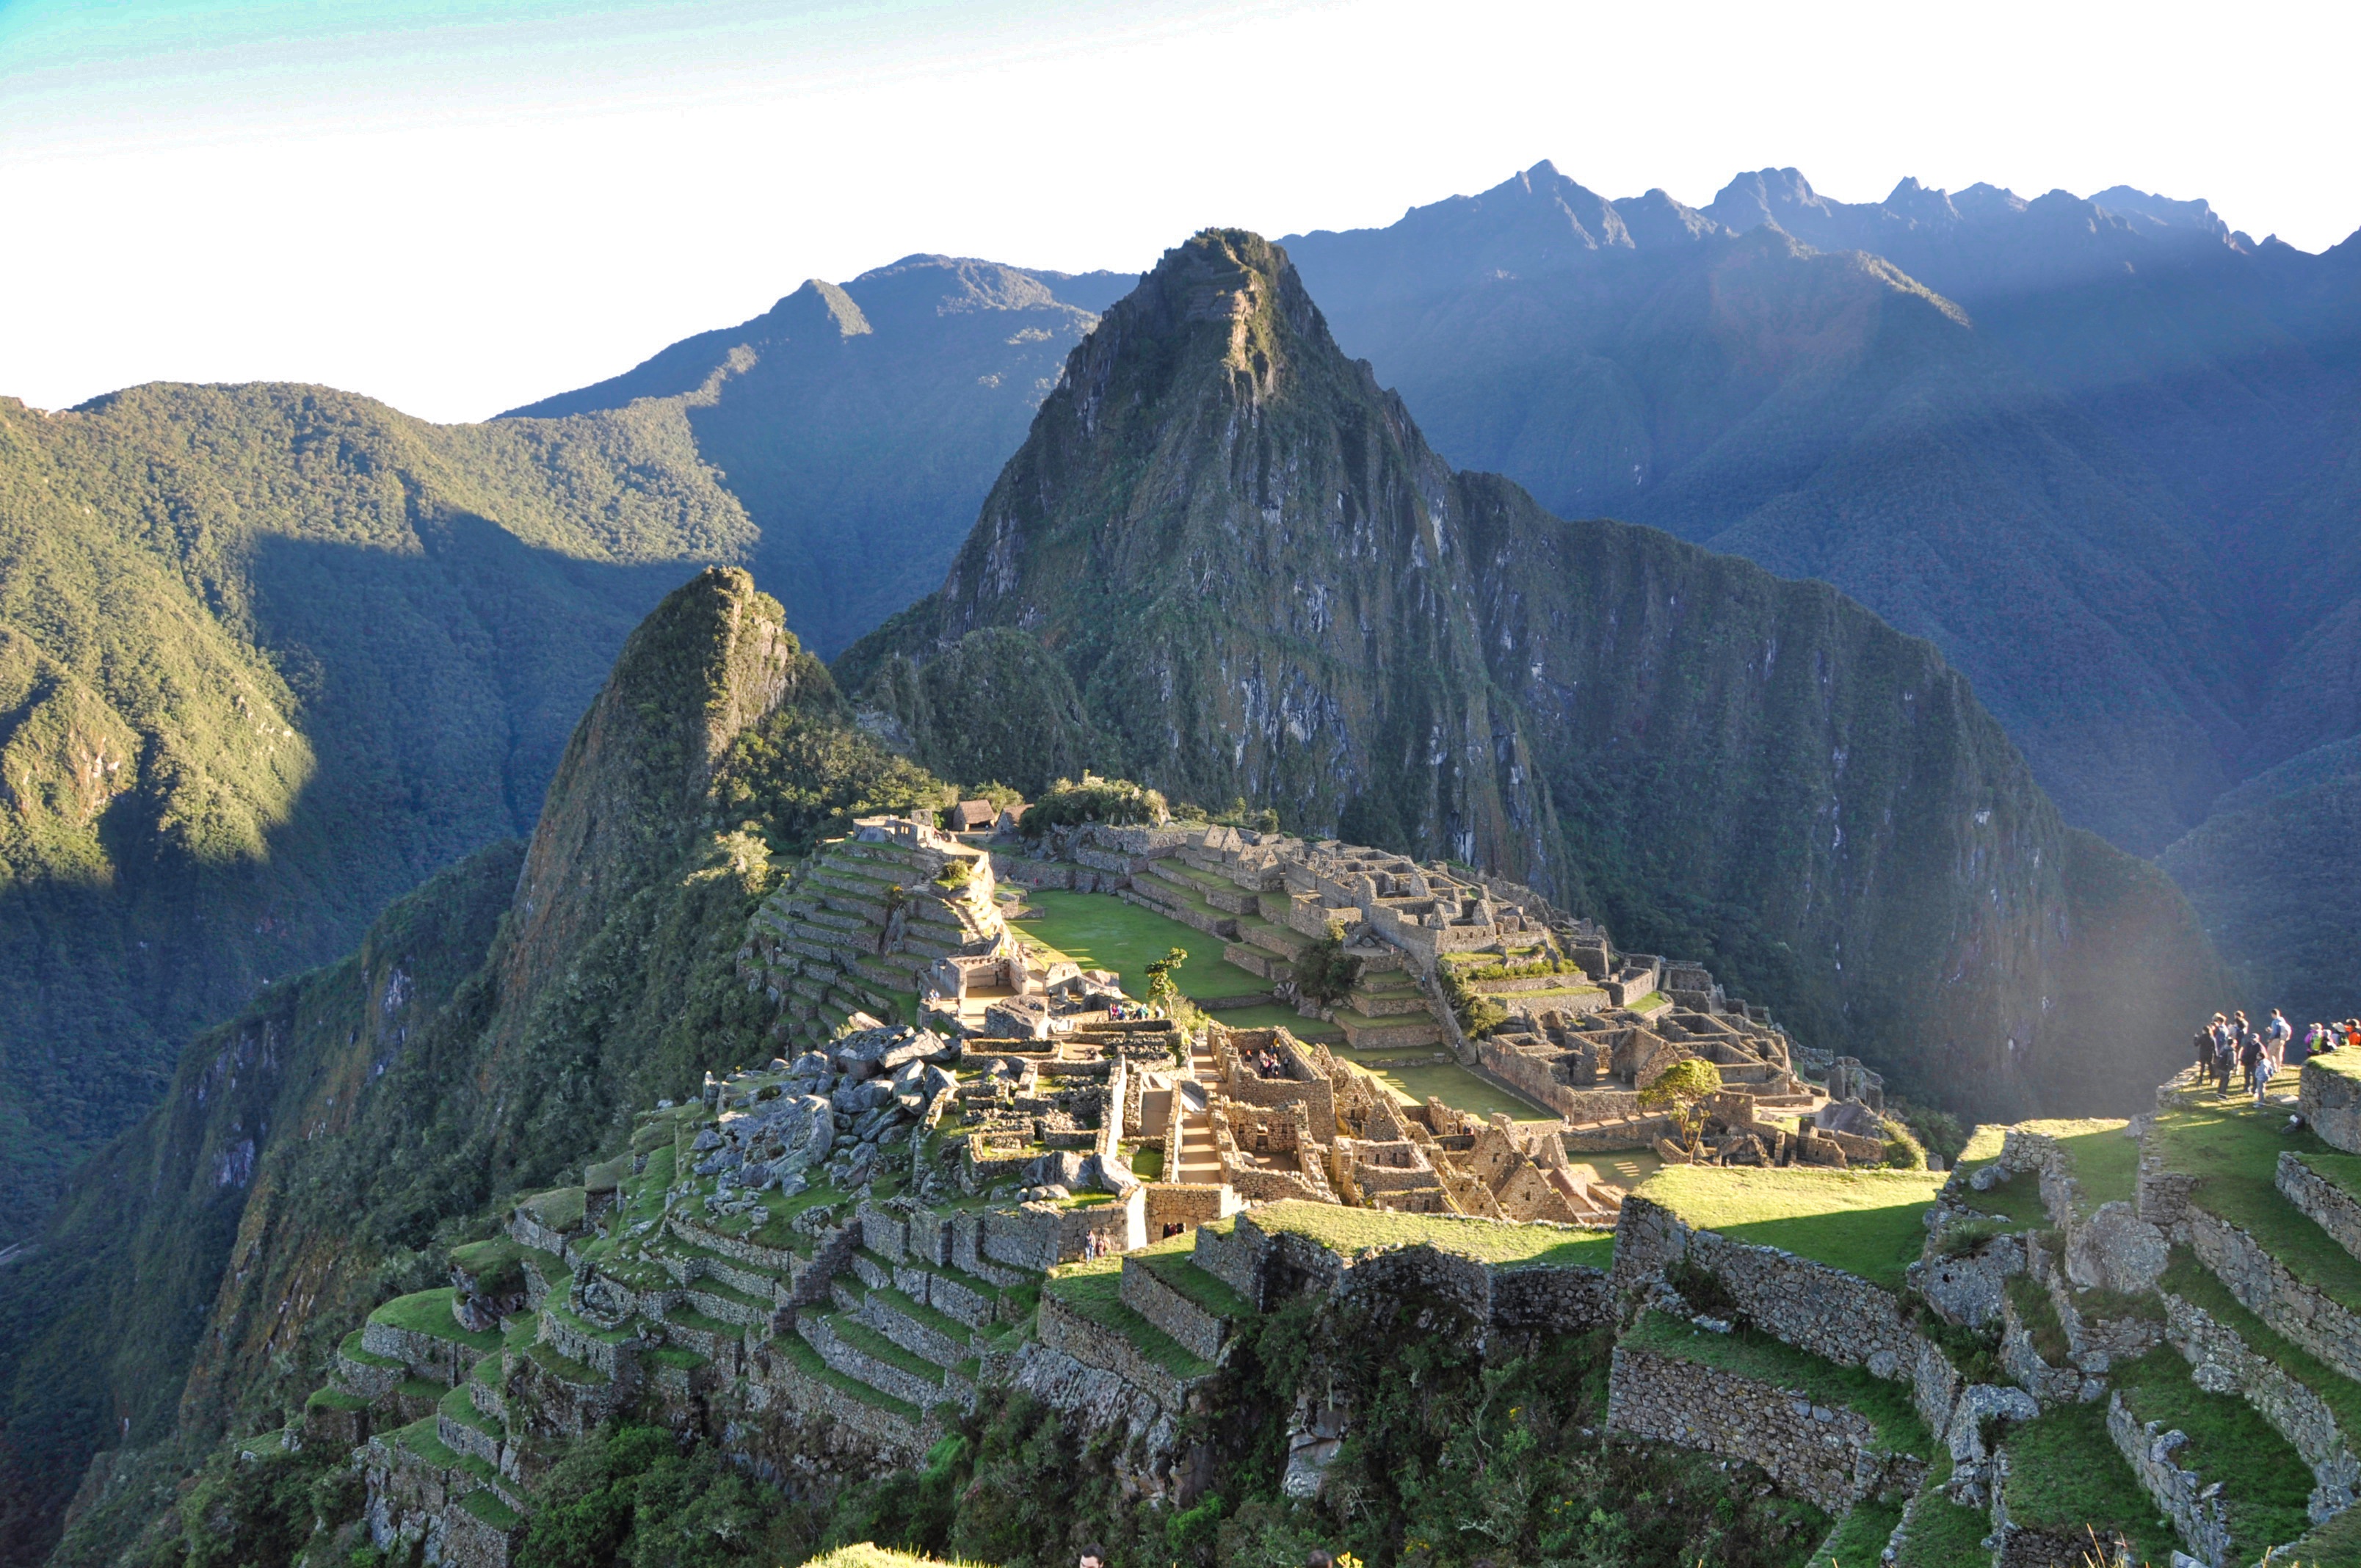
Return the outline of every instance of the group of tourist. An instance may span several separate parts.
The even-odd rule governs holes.
[[[1107,1009],[1108,1017],[1112,1021],[1145,1021],[1156,1015],[1147,1003],[1126,1000],[1118,1000],[1109,1003]]]
[[[2275,1008],[2260,1026],[2254,1025],[2242,1010],[2227,1015],[2219,1012],[2194,1037],[2196,1066],[2201,1077],[2213,1080],[2218,1096],[2229,1097],[2233,1078],[2243,1070],[2242,1092],[2251,1094],[2257,1104],[2262,1104],[2272,1078],[2283,1068],[2294,1031],[2280,1011]],[[2307,1036],[2307,1049],[2325,1048],[2318,1042],[2329,1037],[2324,1025],[2314,1023]]]
[[[1279,1057],[1268,1048],[1260,1048],[1248,1058],[1249,1064],[1258,1076],[1268,1080],[1286,1077],[1285,1067]]]

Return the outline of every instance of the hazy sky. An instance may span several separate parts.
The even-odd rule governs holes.
[[[304,379],[365,391],[425,418],[468,419],[619,371],[676,337],[754,315],[810,275],[840,280],[916,250],[954,251],[1038,267],[1135,269],[1207,222],[1279,232],[1389,223],[1408,205],[1486,187],[1542,158],[1612,198],[1659,186],[1700,205],[1738,169],[1793,163],[1832,197],[1874,200],[1905,174],[1948,189],[1988,180],[2026,194],[2128,184],[2213,203],[2233,225],[2317,251],[2361,225],[2361,171],[2349,74],[2361,32],[2350,5],[1747,5],[1232,0],[817,4],[798,0],[0,0],[0,392],[53,408],[141,379]]]

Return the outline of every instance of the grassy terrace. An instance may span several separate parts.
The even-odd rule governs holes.
[[[1402,1101],[1422,1106],[1430,1096],[1455,1109],[1487,1118],[1499,1112],[1516,1121],[1557,1121],[1536,1105],[1453,1062],[1434,1063],[1431,1048],[1405,1056],[1372,1055],[1354,1058],[1355,1064],[1366,1068]]]
[[[2012,1460],[2006,1489],[2007,1515],[2013,1523],[2080,1536],[2087,1526],[2102,1536],[2120,1528],[2132,1542],[2136,1562],[2167,1563],[2180,1543],[2169,1526],[2159,1524],[2155,1504],[2115,1448],[2106,1428],[2106,1404],[2102,1402],[2054,1407],[2039,1419],[2012,1431],[2003,1440]]]
[[[2187,1433],[2190,1440],[2175,1461],[2198,1472],[2209,1485],[2219,1482],[2228,1505],[2232,1537],[2241,1561],[2257,1557],[2267,1548],[2294,1541],[2311,1527],[2306,1508],[2313,1475],[2293,1449],[2240,1395],[2202,1391],[2191,1381],[2187,1363],[2170,1347],[2159,1347],[2134,1362],[2117,1365],[2111,1375],[2134,1417]]]
[[[1084,968],[1112,969],[1121,975],[1126,995],[1146,999],[1146,966],[1177,946],[1191,955],[1175,978],[1182,995],[1191,998],[1219,997],[1269,991],[1269,982],[1223,959],[1224,940],[1110,895],[1045,889],[1031,895],[1030,904],[1043,912],[1040,918],[1016,923],[1018,930]],[[1234,1010],[1221,1014],[1224,1022],[1240,1023],[1245,1013]],[[1295,1018],[1292,1009],[1283,1009],[1286,1019]]]
[[[1197,1306],[1213,1314],[1237,1320],[1252,1315],[1252,1305],[1228,1284],[1195,1264],[1186,1250],[1153,1251],[1139,1255],[1140,1264],[1160,1282]],[[1177,1242],[1192,1238],[1183,1237],[1171,1238]]]
[[[1774,1246],[1867,1279],[1887,1289],[1899,1289],[1905,1267],[1920,1255],[1925,1236],[1922,1216],[1946,1179],[1941,1173],[1909,1171],[1833,1171],[1667,1166],[1643,1184],[1639,1194],[1668,1209],[1689,1224],[1750,1244]]]
[[[1932,1495],[1920,1507],[1894,1568],[1989,1568],[1993,1552],[1982,1544],[1992,1530],[1989,1516],[1983,1509],[1953,1505]],[[1855,1560],[1865,1568],[1878,1560],[1873,1551]]]
[[[826,1364],[810,1345],[798,1335],[783,1335],[773,1343],[772,1354],[785,1360],[805,1376],[861,1402],[916,1423],[920,1418],[918,1408],[839,1372]]]
[[[1888,1501],[1872,1498],[1852,1507],[1811,1557],[1806,1568],[1845,1568],[1849,1564],[1876,1563],[1893,1530],[1901,1521],[1905,1502],[1898,1498]]]
[[[1916,1412],[1907,1386],[1878,1377],[1861,1367],[1844,1367],[1750,1330],[1718,1334],[1656,1311],[1648,1311],[1619,1343],[1761,1381],[1806,1396],[1817,1404],[1850,1409],[1872,1421],[1883,1449],[1932,1459],[1937,1452],[1931,1434]]]
[[[369,1321],[462,1344],[486,1354],[500,1348],[501,1337],[496,1331],[471,1331],[461,1327],[453,1313],[455,1288],[446,1287],[397,1298],[371,1311]]]
[[[2234,1298],[2225,1286],[2185,1248],[2175,1248],[2158,1288],[2190,1302],[2235,1332],[2256,1353],[2270,1361],[2322,1399],[2351,1442],[2361,1438],[2361,1385],[2338,1374],[2313,1356],[2276,1332]]]
[[[1367,1249],[1426,1244],[1444,1251],[1495,1265],[1539,1264],[1608,1268],[1612,1259],[1613,1235],[1611,1231],[1573,1231],[1542,1224],[1523,1225],[1450,1216],[1414,1214],[1298,1201],[1286,1201],[1255,1208],[1250,1214],[1251,1224],[1268,1234],[1286,1233],[1302,1235],[1339,1254],[1349,1255]],[[1224,1221],[1212,1227],[1218,1232],[1237,1221]]]
[[[2284,1131],[2285,1112],[2275,1108],[2257,1113],[2247,1101],[2216,1102],[2206,1091],[2182,1091],[2157,1116],[2151,1137],[2167,1168],[2200,1177],[2191,1200],[2198,1207],[2247,1232],[2291,1274],[2351,1310],[2361,1311],[2361,1265],[2278,1192],[2274,1180],[2279,1153],[2290,1148],[2311,1158],[2337,1153],[2306,1130]]]
[[[1214,1371],[1213,1365],[1198,1357],[1120,1301],[1120,1256],[1062,1268],[1042,1286],[1043,1291],[1077,1314],[1127,1341],[1144,1358],[1180,1380],[1206,1376]],[[1099,1266],[1112,1262],[1115,1267]]]
[[[2100,1205],[2112,1201],[2130,1201],[2135,1197],[2139,1145],[2123,1133],[2126,1124],[2123,1119],[2037,1120],[2020,1124],[2026,1131],[2053,1136],[2072,1162],[2074,1173],[2083,1192],[2080,1212],[2086,1216]]]

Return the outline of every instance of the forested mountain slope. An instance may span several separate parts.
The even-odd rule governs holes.
[[[433,1284],[443,1271],[427,1248],[445,1222],[474,1213],[495,1193],[551,1181],[611,1135],[632,1106],[692,1090],[706,1069],[758,1058],[772,1011],[733,972],[748,913],[776,878],[772,861],[842,809],[897,809],[942,798],[942,787],[855,732],[824,668],[785,631],[779,607],[738,570],[708,570],[667,598],[636,631],[566,746],[532,843],[489,848],[394,903],[355,952],[281,984],[192,1046],[161,1104],[82,1170],[29,1255],[0,1272],[0,1561],[30,1563],[46,1556],[94,1450],[126,1445],[97,1475],[82,1519],[103,1539],[115,1512],[136,1524],[168,1498],[181,1465],[233,1419],[268,1420],[301,1396],[335,1343],[328,1332],[397,1280]]]
[[[938,593],[847,652],[835,669],[873,728],[933,767],[1036,787],[1049,769],[1096,759],[1189,798],[1270,802],[1290,827],[1499,868],[1608,921],[1631,942],[1697,956],[1825,1047],[1859,1052],[1978,1111],[2104,1102],[2151,1078],[2213,973],[2207,945],[2162,877],[2063,825],[2004,733],[1929,643],[1902,636],[1822,583],[1793,583],[1641,527],[1554,520],[1512,483],[1449,470],[1365,365],[1345,360],[1283,251],[1239,231],[1208,231],[1168,257],[1077,350]]]
[[[21,1238],[77,1157],[135,1120],[154,1098],[191,1032],[233,1012],[269,980],[348,950],[388,901],[472,850],[530,829],[567,731],[631,627],[689,560],[742,554],[752,525],[696,456],[677,407],[661,404],[555,423],[436,428],[362,399],[313,388],[152,386],[52,415],[0,403],[0,770],[9,806],[0,828],[0,1242]]]
[[[1453,461],[1508,473],[1554,510],[1648,521],[1794,576],[1830,580],[1901,628],[1936,641],[2009,730],[2070,819],[2150,854],[2202,819],[2214,796],[2255,768],[2320,740],[2255,704],[2282,665],[2285,497],[2339,437],[2339,400],[2352,395],[2361,268],[2233,234],[2204,206],[2116,189],[2086,200],[2056,192],[2029,202],[1984,185],[1950,194],[1905,181],[1883,203],[1832,203],[1791,169],[1741,175],[1700,212],[1661,193],[1610,203],[1543,164],[1483,193],[1415,209],[1389,229],[1296,236],[1287,242],[1350,352],[1367,354]]]

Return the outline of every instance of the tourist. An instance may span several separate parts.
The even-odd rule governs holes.
[[[1104,1548],[1093,1543],[1083,1547],[1080,1554],[1078,1568],[1107,1568]]]
[[[2201,1080],[2210,1074],[2217,1038],[2217,1029],[2222,1021],[2221,1014],[2217,1014],[2210,1024],[2200,1027],[2193,1037],[2194,1059],[2197,1077]]]
[[[1334,1558],[1325,1550],[1314,1548],[1307,1555],[1305,1561],[1306,1568],[1334,1568]]]
[[[2245,1091],[2254,1092],[2257,1080],[2257,1071],[2262,1056],[2263,1043],[2261,1035],[2251,1027],[2241,1025],[2236,1062],[2245,1074]]]
[[[2274,1008],[2264,1031],[2273,1044],[2275,1056],[2283,1063],[2287,1047],[2293,1035],[2292,1026],[2286,1019],[2281,1010]]]
[[[2218,1096],[2225,1098],[2230,1094],[2230,1081],[2235,1068],[2236,1051],[2231,1034],[2225,1030],[2216,1043],[2213,1063],[2213,1073]]]
[[[2267,1031],[2263,1039],[2253,1090],[2254,1102],[2258,1109],[2265,1103],[2268,1083],[2279,1069],[2285,1048],[2285,1042],[2276,1035]]]

